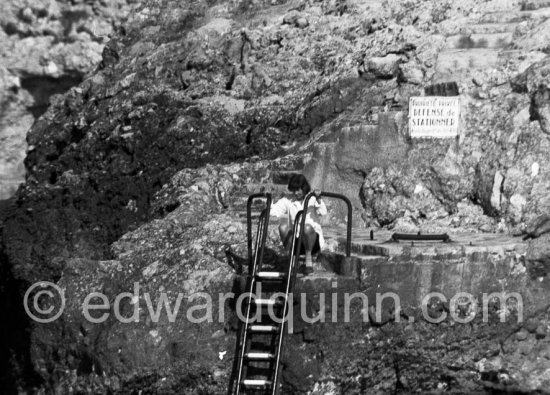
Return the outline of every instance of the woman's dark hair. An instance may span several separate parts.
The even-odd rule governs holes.
[[[299,190],[303,190],[305,196],[307,194],[312,190],[309,183],[306,178],[306,177],[301,174],[292,174],[289,180],[288,186],[288,190],[292,192]]]

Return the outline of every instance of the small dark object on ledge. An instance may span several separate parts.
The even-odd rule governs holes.
[[[416,241],[437,241],[450,242],[451,240],[449,236],[446,233],[442,234],[420,234],[394,233],[391,238],[391,241],[395,242],[399,242],[399,240]]]

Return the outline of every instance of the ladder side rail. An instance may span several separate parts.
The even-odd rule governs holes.
[[[239,329],[236,341],[236,352],[240,353],[234,357],[233,366],[233,373],[231,377],[228,391],[228,395],[240,393],[240,389],[244,359],[244,355],[246,348],[248,321],[250,313],[252,292],[254,288],[255,280],[255,275],[259,262],[258,257],[258,253],[261,249],[260,256],[261,261],[267,237],[267,230],[269,222],[269,215],[272,199],[270,193],[258,193],[250,195],[247,201],[247,236],[248,258],[249,262],[248,273],[250,284],[248,291],[249,292],[247,304],[246,318],[245,322],[239,321]],[[264,197],[267,199],[267,208],[262,211],[259,218],[255,245],[254,258],[252,254],[252,223],[251,208],[253,199]]]
[[[292,303],[294,301],[289,300],[289,295],[293,290],[296,274],[295,265],[299,250],[296,246],[300,246],[301,239],[303,236],[303,225],[301,228],[299,238],[294,237],[298,231],[300,220],[304,215],[304,211],[300,210],[296,215],[293,227],[291,250],[285,293],[285,301],[283,309],[282,320],[280,328],[277,349],[275,356],[275,363],[274,361],[275,371],[273,376],[272,391],[272,395],[277,395],[279,392],[279,387],[278,385],[280,373],[280,359],[283,351],[284,335],[285,325],[287,321],[288,307],[288,303]]]
[[[266,216],[268,210],[264,209],[261,213],[259,219],[254,249],[253,261],[252,270],[248,272],[248,276],[254,277],[256,273],[258,268],[261,264],[261,260],[263,256],[263,250],[265,242],[265,238],[268,225],[269,224],[265,222],[270,220]]]
[[[245,328],[242,321],[239,320],[238,330],[237,332],[235,348],[235,354],[233,358],[232,371],[229,382],[228,390],[227,395],[238,394],[239,389],[237,383],[237,376],[239,376],[240,366],[240,360],[241,362],[239,350],[241,349],[242,340],[243,336],[243,332]]]
[[[271,202],[271,193],[256,193],[252,194],[248,197],[247,204],[247,244],[249,265],[248,269],[250,274],[252,271],[253,262],[252,245],[252,216],[251,218],[253,200],[257,198],[267,198],[270,204]]]
[[[265,247],[266,240],[267,240],[270,217],[271,204],[272,202],[272,197],[270,193],[265,193],[266,201],[266,208],[263,210],[261,215],[264,215],[264,219],[262,222],[260,217],[260,222],[259,226],[262,225],[261,238],[259,246],[255,247],[257,252],[259,247],[259,256],[256,257],[257,259],[255,263],[255,270],[254,275],[256,274],[257,266],[261,267],[263,263],[263,259]],[[258,235],[260,232],[258,229]]]
[[[238,363],[238,370],[236,386],[236,394],[239,394],[241,383],[243,370],[244,358],[246,351],[246,345],[248,333],[248,328],[253,295],[254,287],[256,281],[255,276],[259,262],[258,257],[259,259],[260,250],[263,250],[261,243],[265,243],[265,236],[269,219],[266,215],[269,211],[268,209],[264,209],[260,215],[256,234],[255,253],[252,267],[252,271],[248,273],[250,284],[248,291],[246,313],[245,318],[245,322],[239,324],[243,329],[240,335]]]

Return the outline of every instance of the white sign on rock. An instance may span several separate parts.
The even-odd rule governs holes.
[[[411,137],[422,137],[445,138],[458,136],[459,130],[459,123],[460,103],[459,96],[444,97],[436,96],[425,96],[421,97],[411,97],[409,103],[409,132]]]

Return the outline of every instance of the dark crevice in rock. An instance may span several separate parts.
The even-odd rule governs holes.
[[[86,135],[86,128],[81,128],[75,127],[73,126],[71,133],[70,143],[79,143]]]
[[[101,70],[117,64],[120,59],[120,56],[118,51],[116,42],[111,41],[103,48],[102,55],[102,60],[98,66],[98,70]]]
[[[19,31],[18,27],[17,26],[14,22],[10,21],[3,28],[4,32],[9,36],[17,35],[21,38],[29,37],[31,35],[29,34],[25,34]]]
[[[104,42],[104,38],[102,37],[96,36],[94,32],[87,26],[80,26],[76,29],[76,33],[82,33],[82,32],[86,33],[90,36],[92,41],[102,44]]]
[[[25,379],[24,385],[32,387],[40,384],[40,379],[34,371],[30,355],[31,347],[30,331],[31,321],[22,308],[23,302],[23,296],[29,284],[14,277],[6,255],[3,239],[3,229],[1,225],[4,219],[3,211],[0,207],[0,264],[0,310],[5,318],[0,326],[0,388],[3,393],[17,393],[22,384],[20,380]],[[5,206],[10,204],[7,200]]]
[[[537,104],[535,95],[534,94],[531,98],[529,110],[529,114],[530,118],[529,117],[530,122],[536,121],[540,121],[540,118],[537,109]]]
[[[233,67],[231,71],[231,74],[226,84],[225,89],[227,90],[231,90],[236,77],[237,72],[236,71],[236,67]]]
[[[172,201],[170,202],[164,206],[159,208],[154,214],[159,218],[163,218],[164,217],[178,208],[182,204],[178,201]]]
[[[45,76],[29,76],[22,78],[21,83],[22,88],[28,91],[34,97],[34,105],[28,109],[33,115],[36,118],[40,117],[47,109],[49,105],[49,100],[52,95],[57,94],[62,94],[72,87],[82,83],[83,77],[78,73],[72,73],[56,78]]]
[[[449,82],[440,83],[429,85],[424,88],[426,96],[459,96],[459,89],[457,83],[453,81]]]
[[[549,133],[548,126],[548,108],[550,105],[550,91],[545,86],[541,84],[536,91],[532,94],[531,98],[530,113],[530,121],[538,121],[542,129],[545,133]]]
[[[58,176],[56,171],[52,171],[50,175],[49,180],[50,184],[54,185],[57,182]]]
[[[395,386],[394,393],[398,393],[404,389],[404,387],[401,381],[401,376],[399,362],[398,358],[394,355],[394,362],[393,360],[394,366],[396,380],[395,381]]]
[[[495,170],[485,168],[485,166],[478,164],[475,170],[475,186],[472,200],[474,203],[482,208],[484,214],[491,217],[497,215],[496,209],[492,206],[491,202],[492,188],[495,175]]]
[[[74,24],[78,23],[78,22],[86,19],[90,16],[88,12],[84,9],[82,10],[71,10],[63,11],[61,20],[63,24],[64,30],[64,35],[66,36],[70,34],[73,29]]]

